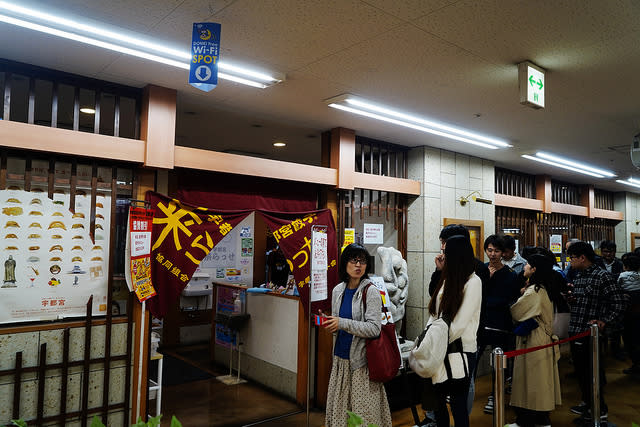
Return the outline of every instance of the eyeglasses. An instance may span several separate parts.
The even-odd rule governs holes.
[[[366,265],[368,261],[364,258],[352,258],[354,259],[350,259],[348,262],[355,265],[359,263],[362,265]]]

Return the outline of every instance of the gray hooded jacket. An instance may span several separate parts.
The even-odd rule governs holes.
[[[382,300],[380,294],[374,284],[367,290],[366,313],[363,313],[362,293],[364,289],[371,281],[365,277],[361,282],[352,300],[352,319],[339,318],[338,328],[345,331],[353,336],[350,351],[350,367],[352,371],[367,365],[365,343],[367,338],[374,338],[380,335],[381,327],[381,313]],[[343,282],[335,286],[332,292],[332,316],[338,317],[346,284],[347,283]]]

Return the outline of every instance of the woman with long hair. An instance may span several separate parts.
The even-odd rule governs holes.
[[[559,357],[559,349],[554,346],[515,357],[514,364],[511,403],[516,412],[516,422],[507,426],[514,427],[550,426],[549,412],[561,403],[560,387],[557,361]],[[512,316],[515,322],[528,322],[530,326],[515,328],[521,329],[516,338],[516,350],[548,344],[558,337],[553,336],[553,306],[545,287],[553,281],[553,262],[546,256],[539,253],[529,256],[523,271],[528,284],[522,289],[522,295],[511,307]]]
[[[365,348],[366,339],[377,337],[381,331],[381,314],[382,300],[379,292],[375,286],[370,286],[366,293],[366,312],[363,297],[364,290],[371,283],[368,277],[371,269],[368,252],[362,245],[351,244],[344,249],[340,259],[339,274],[342,281],[332,290],[332,312],[324,321],[323,326],[330,332],[336,334],[332,368],[329,382],[326,412],[326,427],[343,427],[347,425],[347,410],[352,411],[364,419],[364,425],[372,423],[382,427],[391,427],[392,423],[390,411],[383,383],[370,381]]]
[[[467,372],[472,373],[475,366],[475,355],[477,347],[476,336],[480,318],[480,314],[482,294],[482,284],[480,279],[474,272],[475,263],[473,249],[468,238],[461,236],[452,236],[446,242],[444,250],[444,263],[440,280],[431,300],[428,306],[430,316],[428,324],[441,317],[449,324],[449,344],[460,339],[464,356],[467,362]],[[446,397],[450,397],[451,410],[456,427],[464,427],[469,426],[469,416],[467,406],[467,399],[470,382],[469,375],[462,381],[448,379],[445,370],[441,369],[439,374],[432,378],[436,397],[435,418],[438,427],[449,427],[449,413],[446,406]]]

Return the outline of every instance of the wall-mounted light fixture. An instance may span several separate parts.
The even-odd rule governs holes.
[[[479,195],[481,197],[473,196],[472,199],[474,201],[485,204],[493,204],[492,200],[488,199],[482,197],[481,193],[478,191],[474,191],[466,196],[462,196],[459,198],[459,202],[461,206],[465,206],[468,202],[470,197],[475,194]]]

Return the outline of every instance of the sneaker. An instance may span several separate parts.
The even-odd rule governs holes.
[[[623,373],[629,375],[637,374],[640,373],[640,366],[634,365],[624,370],[623,369]]]
[[[590,408],[589,410],[586,410],[582,417],[585,421],[591,421],[593,420]],[[608,411],[601,411],[600,421],[607,421],[608,419]]]
[[[493,396],[489,396],[486,404],[485,405],[483,410],[485,414],[493,414],[494,410],[494,398]]]
[[[583,415],[587,412],[588,408],[587,404],[583,401],[577,405],[570,408],[570,412],[579,415]]]

